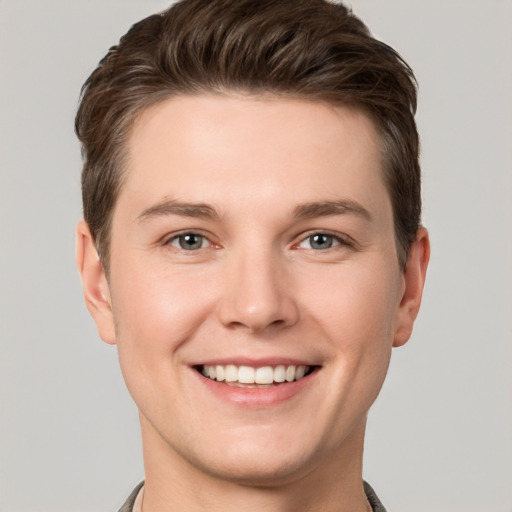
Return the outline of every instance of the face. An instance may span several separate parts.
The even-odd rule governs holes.
[[[114,211],[111,238],[111,273],[108,286],[100,270],[83,271],[87,299],[88,278],[92,283],[88,303],[104,341],[117,343],[123,375],[140,412],[145,450],[194,471],[243,482],[277,482],[332,470],[344,459],[360,458],[366,413],[384,381],[392,346],[406,342],[419,304],[427,256],[425,241],[412,247],[406,272],[400,271],[395,244],[392,208],[384,183],[377,134],[371,120],[358,110],[293,99],[205,95],[173,98],[144,112],[138,120],[129,139],[127,176]],[[86,229],[82,230],[84,268],[93,257]]]

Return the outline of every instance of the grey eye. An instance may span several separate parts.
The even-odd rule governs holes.
[[[311,249],[324,250],[333,247],[336,241],[334,237],[330,235],[324,234],[316,234],[309,237],[308,238]]]
[[[299,246],[300,248],[305,249],[312,249],[318,251],[326,250],[343,245],[348,245],[340,236],[332,235],[328,233],[317,232],[303,239]]]
[[[177,236],[170,241],[170,245],[180,248],[184,250],[197,250],[203,248],[205,243],[205,238],[204,236],[192,233],[188,233]]]

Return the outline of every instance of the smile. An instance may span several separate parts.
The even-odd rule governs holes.
[[[217,382],[223,382],[231,386],[242,387],[271,386],[287,382],[288,383],[300,380],[311,373],[315,367],[300,365],[285,365],[254,367],[246,366],[238,366],[231,364],[226,365],[202,365],[196,368],[206,377]]]

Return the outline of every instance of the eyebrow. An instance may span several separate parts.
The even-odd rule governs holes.
[[[186,203],[173,200],[165,200],[144,210],[136,219],[141,222],[151,218],[164,216],[175,215],[210,219],[214,219],[218,218],[218,215],[214,208],[204,203]]]
[[[310,202],[301,204],[296,207],[293,212],[293,217],[299,219],[305,219],[317,217],[351,214],[362,218],[368,221],[373,220],[368,210],[358,203],[352,200],[337,200],[335,201],[328,201]],[[140,223],[151,218],[172,215],[210,219],[218,219],[219,215],[214,208],[204,203],[187,203],[174,200],[165,200],[144,210],[137,218]]]
[[[330,201],[310,202],[302,204],[296,207],[294,211],[294,218],[305,219],[316,217],[351,214],[362,218],[368,221],[372,221],[372,217],[369,211],[360,204],[352,200],[338,200],[334,201]]]

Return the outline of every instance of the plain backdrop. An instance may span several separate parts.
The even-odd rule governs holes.
[[[414,68],[420,85],[418,121],[422,137],[424,184],[424,224],[430,229],[433,251],[422,310],[410,343],[395,351],[386,385],[370,413],[364,473],[390,512],[512,512],[512,1],[503,0],[352,0],[353,7],[377,36],[396,48]],[[74,264],[74,227],[81,214],[79,182],[81,158],[72,128],[80,86],[106,51],[133,22],[168,5],[163,0],[0,0],[0,336],[0,512],[70,512],[116,511],[143,474],[137,415],[118,370],[116,349],[101,342],[83,304],[79,279]]]

